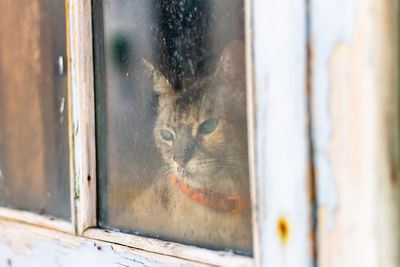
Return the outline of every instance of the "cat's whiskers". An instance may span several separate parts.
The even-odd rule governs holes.
[[[161,174],[166,175],[170,174],[173,170],[169,164],[164,164],[161,168]]]

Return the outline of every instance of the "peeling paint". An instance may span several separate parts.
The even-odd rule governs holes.
[[[316,73],[313,80],[314,96],[314,131],[316,150],[318,194],[318,266],[397,266],[400,258],[398,229],[399,221],[399,206],[398,189],[393,186],[391,179],[396,173],[396,155],[398,144],[397,134],[399,121],[398,76],[398,39],[399,30],[397,1],[331,0],[313,1],[314,52],[315,56],[314,69]]]
[[[339,207],[337,183],[334,180],[331,166],[328,154],[328,147],[331,140],[334,129],[332,123],[330,107],[331,107],[330,98],[332,84],[329,66],[330,59],[335,47],[338,43],[350,44],[354,37],[356,4],[354,0],[320,1],[312,1],[311,7],[313,16],[311,28],[311,34],[319,38],[313,38],[313,54],[318,55],[314,58],[313,75],[313,124],[314,133],[313,138],[315,158],[315,163],[317,179],[317,199],[319,207],[327,207],[329,211],[328,219],[326,230],[331,231],[335,226],[334,214]]]
[[[61,243],[56,240],[31,240],[29,244],[25,244],[21,242],[22,238],[12,242],[11,246],[6,245],[11,241],[6,241],[5,238],[0,236],[0,248],[2,252],[0,256],[0,266],[4,259],[7,262],[12,262],[14,266],[87,266],[147,266],[156,267],[165,265],[156,263],[143,256],[125,254],[118,255],[114,253],[110,246],[106,246],[101,250],[93,249],[89,244],[89,240],[79,244],[79,247],[72,247]],[[194,265],[186,265],[189,266],[196,266]]]
[[[180,266],[184,267],[205,266],[204,264],[177,258],[130,248],[120,245],[85,238],[35,226],[8,221],[0,220],[0,266],[4,266],[4,263],[12,262],[12,266],[64,266],[68,267],[81,266],[146,266],[150,267],[167,266]]]

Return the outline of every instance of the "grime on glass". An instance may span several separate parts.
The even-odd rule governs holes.
[[[101,36],[105,47],[97,46],[95,63],[104,62],[104,68],[96,66],[96,84],[99,196],[98,218],[100,227],[215,249],[227,249],[248,255],[252,253],[252,237],[247,144],[245,60],[244,41],[244,12],[243,1],[233,0],[192,1],[186,0],[156,1],[119,1],[103,0],[101,21],[95,19],[95,36]]]

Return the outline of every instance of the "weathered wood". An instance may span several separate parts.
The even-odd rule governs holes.
[[[40,93],[43,72],[41,62],[43,58],[40,40],[40,8],[39,1],[32,1],[24,4],[11,1],[1,1],[0,6],[0,16],[3,21],[0,25],[2,33],[0,37],[0,104],[1,128],[0,153],[2,157],[0,164],[3,174],[8,181],[7,185],[2,185],[1,193],[7,196],[6,186],[10,195],[9,204],[30,210],[40,209],[44,198],[46,186],[45,158],[46,152],[44,142],[44,123],[42,119],[42,111]],[[17,27],[6,27],[8,23]],[[27,201],[21,201],[22,194]]]
[[[248,98],[249,114],[251,174],[252,178],[253,207],[255,220],[254,229],[256,266],[311,266],[313,261],[312,254],[310,195],[308,184],[308,153],[306,91],[306,6],[304,1],[296,0],[283,0],[277,1],[253,0],[251,4],[251,17],[246,24],[253,27],[247,36],[248,54],[252,56],[247,60],[249,83]]]
[[[65,58],[64,29],[64,23],[57,22],[58,15],[64,15],[64,7],[62,2],[57,4],[52,1],[40,1],[34,0],[29,2],[0,0],[0,27],[1,31],[0,42],[0,204],[41,213],[50,214],[65,218],[70,217],[69,202],[65,203],[65,198],[69,199],[68,183],[64,178],[68,176],[68,170],[64,166],[68,159],[66,140],[67,122],[62,111],[58,112],[60,105],[64,107],[66,89],[64,76],[55,72],[55,63],[58,58]]]
[[[318,263],[320,267],[331,266],[400,266],[399,234],[399,160],[399,83],[399,25],[398,1],[392,0],[373,1],[369,0],[327,0],[323,1],[311,1],[313,72],[313,119],[318,208]]]
[[[73,220],[76,226],[77,233],[80,234],[86,229],[96,225],[96,166],[94,102],[93,58],[91,9],[91,0],[68,0],[67,2],[68,48],[68,60],[70,100],[70,122],[71,170],[71,180],[72,190],[71,197]]]
[[[90,229],[84,232],[84,237],[100,240],[107,241],[147,251],[189,260],[219,266],[239,267],[252,266],[253,262],[252,258],[244,256],[236,255],[232,253],[223,251],[216,251],[200,248],[193,246],[184,245],[172,242],[163,241],[151,238],[147,238],[134,235],[127,234],[97,229]]]
[[[0,220],[0,266],[64,266],[68,267],[79,266],[178,266],[207,266],[202,264],[173,257],[161,255],[127,247],[95,240],[88,239],[43,228],[9,221]]]
[[[254,98],[254,77],[253,54],[253,39],[252,20],[253,17],[252,0],[245,0],[244,6],[245,12],[245,47],[246,81],[247,129],[248,127],[248,147],[249,169],[249,185],[251,200],[252,222],[253,259],[255,267],[260,265],[262,249],[261,250],[260,233],[260,226],[257,213],[258,209],[258,200],[259,202],[257,186],[258,184],[256,172],[256,143],[254,138],[255,136],[255,112],[256,110]]]
[[[0,217],[7,219],[26,223],[57,230],[68,233],[74,233],[74,227],[71,222],[64,221],[54,217],[37,214],[30,212],[22,211],[1,207],[0,208]]]

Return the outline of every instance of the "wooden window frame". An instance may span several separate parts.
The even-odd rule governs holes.
[[[92,15],[92,0],[66,0],[68,84],[70,163],[71,208],[71,221],[69,222],[46,215],[40,215],[32,212],[16,210],[0,207],[0,228],[11,229],[6,236],[11,240],[15,238],[13,229],[31,228],[35,234],[26,234],[27,239],[40,240],[51,234],[57,241],[62,242],[66,239],[78,243],[83,240],[97,244],[92,247],[98,250],[102,247],[113,247],[118,246],[122,250],[132,254],[133,258],[144,255],[150,263],[179,264],[187,263],[196,266],[210,265],[225,266],[252,266],[254,262],[252,257],[239,255],[226,251],[217,251],[144,237],[101,229],[97,227],[96,207],[96,170],[95,113],[93,50]],[[115,252],[115,256],[119,256],[119,252]]]
[[[92,11],[91,0],[66,0],[68,57],[71,206],[71,222],[29,212],[0,207],[0,249],[4,248],[1,237],[5,237],[12,243],[21,243],[21,236],[43,249],[63,251],[66,262],[76,260],[75,265],[80,267],[82,263],[111,263],[128,266],[133,263],[145,265],[159,264],[175,266],[186,264],[197,266],[313,266],[316,262],[321,266],[374,266],[378,262],[385,266],[394,266],[399,260],[399,230],[394,228],[400,224],[399,194],[399,74],[390,74],[389,70],[398,69],[399,7],[391,0],[384,0],[374,5],[365,0],[349,0],[347,7],[334,0],[327,0],[338,17],[348,13],[347,21],[335,28],[335,38],[329,39],[331,26],[337,21],[323,19],[324,7],[316,0],[283,0],[277,1],[245,0],[247,101],[250,180],[252,200],[253,258],[224,251],[216,251],[96,228],[96,161]],[[337,254],[331,248],[346,242],[353,245],[351,254],[360,256],[365,250],[362,241],[347,232],[354,222],[350,220],[351,194],[344,189],[355,185],[337,175],[358,176],[350,166],[341,165],[341,159],[328,151],[328,147],[349,154],[350,160],[361,158],[361,171],[370,171],[368,176],[355,191],[362,195],[363,200],[374,200],[379,204],[366,211],[356,222],[363,226],[374,220],[375,213],[381,216],[376,225],[378,232],[364,226],[361,233],[374,242],[368,243],[368,250],[376,252],[354,259],[345,253]],[[363,84],[359,79],[352,83],[335,75],[341,71],[335,68],[335,58],[342,63],[349,59],[341,57],[347,50],[360,56],[352,58],[356,77],[370,77],[370,85],[362,95],[357,95],[349,103],[340,98],[340,86],[346,86],[356,94]],[[327,106],[347,108],[348,112],[356,114],[370,132],[349,133],[347,127],[340,127],[347,121],[342,117],[331,118],[339,111],[326,112]],[[368,139],[363,151],[353,151],[353,147],[341,147],[341,143],[334,143],[327,129],[335,127],[336,135],[344,135],[356,144],[359,137]],[[9,252],[22,262],[26,260],[40,264],[43,259],[36,255],[18,254],[18,249]],[[364,63],[368,51],[374,56],[381,55],[384,59],[370,65]],[[358,22],[368,20],[376,22],[373,35],[369,29]],[[36,240],[53,242],[51,247],[42,247],[42,243],[36,244]],[[337,220],[340,225],[327,227],[329,219]],[[369,50],[362,43],[377,45],[378,50]],[[323,48],[343,42],[335,51]],[[379,191],[370,191],[371,182],[379,185]],[[332,103],[331,89],[339,93]],[[352,32],[348,32],[349,23],[357,24]],[[335,203],[324,202],[326,196],[331,196]],[[360,103],[370,109],[363,109],[353,103]],[[332,81],[326,81],[325,76],[332,77]],[[345,190],[341,196],[337,190]],[[337,80],[342,83],[330,85]],[[380,12],[370,12],[371,8]],[[310,27],[316,31],[311,34]],[[333,66],[326,64],[327,59]]]

